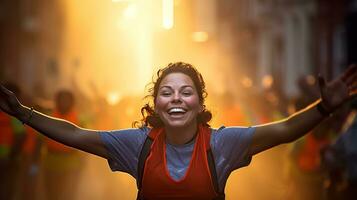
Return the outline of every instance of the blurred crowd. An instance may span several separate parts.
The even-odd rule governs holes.
[[[327,200],[332,199],[351,199],[356,196],[357,170],[357,104],[355,100],[338,111],[306,135],[294,143],[286,145],[286,148],[278,148],[278,153],[272,153],[271,162],[277,164],[279,170],[284,172],[281,183],[284,187],[278,196],[269,197],[265,199]],[[82,199],[78,193],[81,180],[85,176],[89,181],[92,174],[86,173],[84,169],[92,164],[87,154],[65,146],[43,136],[14,118],[0,112],[0,199],[18,200],[23,199],[29,200],[34,199]],[[77,87],[59,90],[52,99],[45,100],[23,93],[18,85],[9,82],[4,85],[16,94],[21,102],[26,105],[51,116],[67,120],[82,127],[101,130],[129,128],[134,120],[140,120],[140,107],[143,103],[142,97],[134,96],[125,96],[112,105],[94,88],[95,98],[86,98]],[[272,88],[263,91],[252,88],[246,88],[241,91],[229,92],[220,95],[209,93],[209,109],[213,110],[214,118],[212,125],[215,129],[219,125],[232,126],[249,126],[266,123],[282,119],[303,108],[319,98],[319,90],[314,77],[301,77],[297,83],[300,89],[300,95],[293,99],[287,99]],[[111,199],[116,191],[111,184],[107,183],[100,196],[92,199]],[[287,158],[282,162],[275,160],[277,155],[283,155]],[[270,162],[266,162],[263,170],[267,173]],[[100,176],[101,172],[101,168],[94,171]],[[87,195],[92,191],[88,190]],[[255,199],[254,196],[248,199]]]

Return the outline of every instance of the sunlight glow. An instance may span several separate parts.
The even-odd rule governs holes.
[[[120,98],[120,97],[119,93],[115,91],[112,91],[108,93],[106,99],[109,105],[113,105],[112,106],[117,104],[119,102]]]
[[[124,2],[130,1],[128,0],[112,0],[113,3]]]
[[[123,17],[127,19],[132,19],[136,17],[137,13],[137,8],[136,4],[132,4],[128,5],[126,9],[125,9],[123,13]]]
[[[162,13],[163,19],[162,24],[163,28],[167,29],[171,29],[173,27],[174,23],[174,0],[163,0],[162,3]]]
[[[244,77],[242,80],[242,82],[241,82],[244,87],[249,88],[253,86],[253,84],[252,80],[248,77]]]
[[[272,76],[270,75],[265,75],[262,80],[262,84],[263,88],[266,88],[267,89],[272,87],[274,81]]]
[[[207,32],[199,31],[197,32],[193,32],[192,35],[192,40],[196,42],[206,42],[208,39],[208,34]]]

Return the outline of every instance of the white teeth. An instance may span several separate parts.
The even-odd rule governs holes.
[[[186,112],[184,109],[180,108],[171,108],[171,110],[170,108],[168,112],[169,114],[174,113],[182,113]]]

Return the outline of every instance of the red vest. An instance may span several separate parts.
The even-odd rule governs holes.
[[[11,125],[11,117],[6,114],[2,112],[0,112],[0,146],[11,147],[13,143],[14,136],[13,129]]]
[[[166,162],[166,150],[165,135],[163,128],[159,129],[153,129],[148,135],[154,139],[150,153],[146,161],[144,171],[142,182],[142,192],[141,194],[145,200],[158,200],[162,199],[179,200],[191,200],[204,199],[206,200],[213,199],[217,196],[212,181],[207,159],[207,151],[210,147],[210,131],[208,127],[199,126],[199,129],[191,159],[191,160],[185,175],[180,180],[176,181],[170,177]]]
[[[305,142],[303,148],[300,153],[298,159],[298,163],[299,167],[305,171],[315,171],[319,169],[321,163],[320,156],[320,150],[329,143],[329,140],[325,138],[319,139],[315,137],[312,133],[308,133],[305,138]]]
[[[37,138],[37,134],[36,130],[35,130],[29,126],[25,126],[26,134],[26,138],[23,145],[23,152],[28,155],[32,155],[34,152]]]

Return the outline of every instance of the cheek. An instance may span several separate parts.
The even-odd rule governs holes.
[[[154,105],[155,112],[157,112],[165,108],[165,107],[167,103],[168,102],[164,100],[166,99],[161,98],[157,98],[155,102],[155,107]]]
[[[195,97],[196,98],[189,98],[185,100],[187,101],[185,101],[188,107],[189,106],[191,108],[198,108],[196,109],[200,110],[200,106],[201,108],[199,101],[199,99]]]

